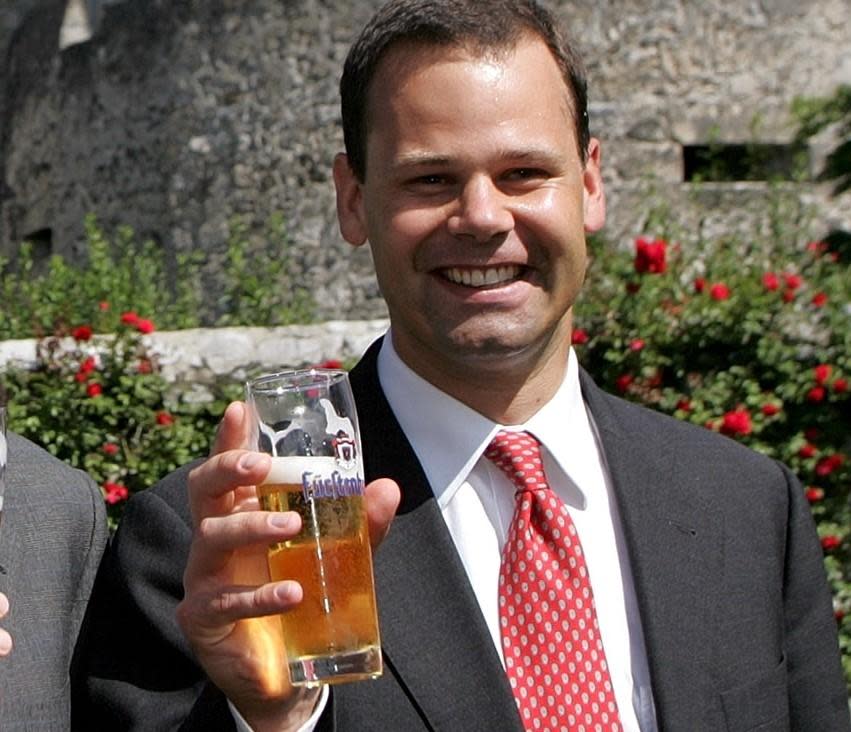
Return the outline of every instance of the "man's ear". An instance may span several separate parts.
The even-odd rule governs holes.
[[[588,146],[587,157],[583,174],[583,204],[584,228],[586,233],[595,232],[602,228],[605,222],[606,207],[604,190],[601,173],[601,153],[600,142],[595,138],[591,138]]]
[[[367,240],[367,230],[363,205],[362,183],[358,180],[349,163],[347,155],[339,152],[334,159],[333,171],[336,193],[336,200],[338,220],[341,233],[344,239],[354,246],[362,246]]]

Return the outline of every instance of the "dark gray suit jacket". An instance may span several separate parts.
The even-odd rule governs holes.
[[[603,394],[583,373],[582,391],[598,426],[620,508],[639,602],[660,729],[678,732],[768,730],[842,731],[851,729],[829,593],[824,576],[821,550],[800,485],[785,468],[727,439]],[[351,374],[362,428],[367,479],[390,475],[401,485],[404,499],[389,535],[375,554],[375,568],[386,673],[377,681],[335,687],[319,729],[409,732],[414,730],[521,731],[519,719],[499,658],[424,473],[381,392],[375,366],[376,344]],[[93,619],[74,715],[80,729],[233,730],[223,696],[201,675],[173,619],[190,539],[184,469],[133,499],[102,570],[92,604]]]
[[[14,434],[10,434],[6,493],[0,533],[0,590],[10,598],[10,613],[0,624],[12,634],[14,646],[10,656],[0,659],[0,728],[3,732],[31,730],[37,732],[64,731],[70,728],[70,668],[73,651],[95,575],[107,538],[107,528],[103,497],[98,487],[82,472],[72,469],[32,443]]]

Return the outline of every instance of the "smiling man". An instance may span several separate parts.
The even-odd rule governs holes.
[[[370,245],[392,327],[351,372],[362,430],[371,532],[385,669],[380,680],[321,689],[294,689],[280,673],[284,663],[256,629],[259,616],[286,611],[302,600],[302,588],[292,581],[270,583],[261,571],[248,579],[242,567],[262,564],[266,545],[295,535],[297,518],[235,509],[269,470],[269,458],[249,451],[244,405],[228,407],[210,459],[133,498],[98,579],[75,721],[79,729],[468,730],[849,730],[848,707],[820,548],[801,487],[787,469],[721,436],[660,416],[598,391],[571,351],[572,310],[586,274],[585,233],[601,228],[605,217],[599,141],[589,136],[583,68],[550,14],[531,0],[392,0],[371,20],[349,53],[341,84],[346,151],[334,160],[340,230],[352,246]]]

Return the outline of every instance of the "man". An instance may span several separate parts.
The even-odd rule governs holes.
[[[363,432],[371,531],[378,544],[397,505],[399,483],[402,498],[391,529],[374,556],[385,670],[380,680],[325,689],[292,689],[278,672],[281,662],[261,639],[262,615],[285,611],[301,600],[296,582],[266,583],[258,570],[249,582],[239,569],[262,562],[265,546],[297,532],[297,517],[258,512],[251,487],[269,471],[268,457],[247,451],[247,416],[240,403],[228,408],[209,461],[171,477],[130,504],[96,592],[81,729],[210,729],[471,730],[573,729],[678,730],[758,729],[848,730],[850,721],[820,549],[800,487],[788,471],[731,441],[604,395],[582,374],[570,349],[572,310],[586,271],[585,233],[602,227],[605,213],[598,141],[589,137],[582,67],[546,12],[531,1],[393,0],[374,17],[350,52],[341,84],[346,152],[334,161],[338,213],[343,236],[356,247],[369,242],[392,324],[390,334],[372,347],[351,374]]]
[[[0,730],[64,731],[70,729],[70,669],[73,651],[107,536],[107,526],[103,497],[99,489],[84,473],[72,469],[27,440],[13,433],[8,435],[8,460],[0,539],[0,719]]]

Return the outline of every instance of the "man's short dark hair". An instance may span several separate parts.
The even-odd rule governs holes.
[[[360,181],[365,181],[368,97],[371,83],[381,60],[393,45],[408,43],[429,46],[464,47],[476,52],[512,49],[525,34],[537,35],[546,43],[560,69],[569,94],[580,156],[584,163],[590,138],[587,110],[587,90],[584,68],[579,55],[564,35],[553,15],[534,0],[390,0],[371,19],[351,48],[346,59],[340,86],[344,139],[350,167]]]

